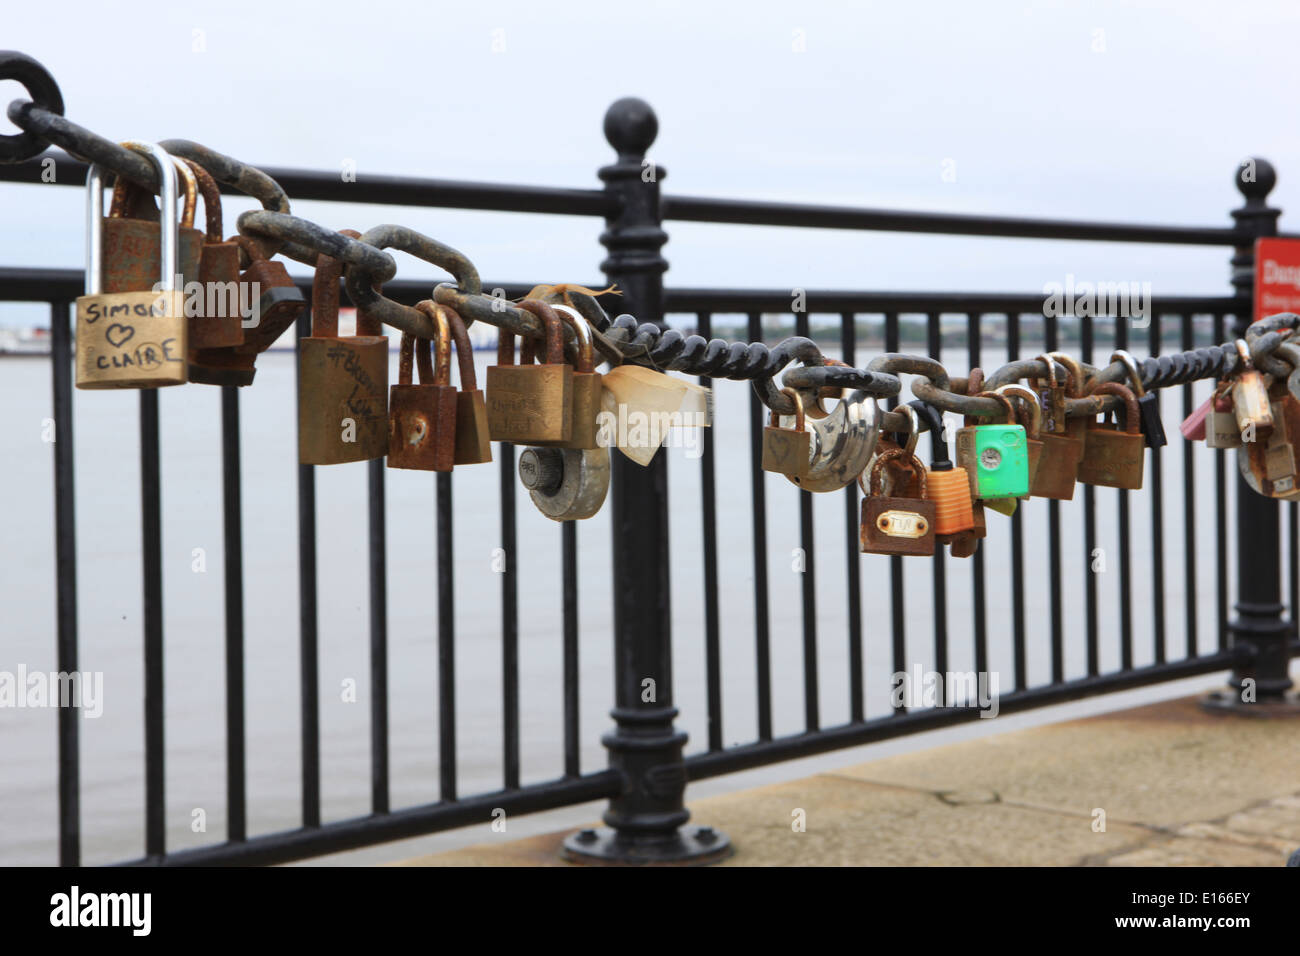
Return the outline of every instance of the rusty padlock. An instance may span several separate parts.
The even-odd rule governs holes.
[[[106,293],[150,291],[158,280],[161,264],[159,213],[150,194],[119,175],[114,187],[109,215],[102,223],[102,244],[103,280],[101,291]],[[197,277],[204,233],[193,227],[197,200],[197,182],[189,166],[172,158],[183,188],[184,201],[177,236],[177,275],[172,277],[175,291],[184,292],[186,282]],[[129,148],[135,149],[140,144],[124,143]]]
[[[1084,455],[1084,440],[1070,431],[1066,421],[1067,387],[1056,378],[1055,364],[1051,356],[1043,355],[1038,359],[1046,363],[1048,372],[1046,400],[1047,404],[1047,415],[1039,436],[1042,443],[1042,449],[1030,490],[1031,496],[1071,501],[1074,494],[1079,463]],[[1072,396],[1078,390],[1071,371],[1069,392]]]
[[[194,175],[204,204],[206,228],[197,271],[200,293],[193,309],[187,308],[189,316],[189,350],[238,346],[244,342],[239,261],[239,247],[236,242],[223,240],[223,216],[219,189],[209,173],[201,166],[189,159],[183,159]]]
[[[1105,383],[1094,388],[1092,395],[1106,394],[1119,396],[1124,402],[1124,430],[1115,421],[1095,422],[1089,425],[1085,454],[1079,465],[1077,476],[1079,481],[1098,486],[1137,490],[1142,488],[1146,443],[1141,431],[1141,415],[1136,397],[1128,387],[1117,383]]]
[[[473,349],[464,321],[454,309],[443,306],[456,352],[460,379],[457,401],[454,464],[460,465],[492,462],[492,455],[485,398],[484,394],[477,386]]]
[[[770,412],[768,424],[763,428],[762,439],[761,468],[766,471],[784,474],[789,477],[800,477],[807,474],[810,466],[811,434],[806,428],[804,407],[801,396],[794,388],[786,387],[779,391],[792,400],[795,408],[794,428],[780,427],[778,415],[774,409]]]
[[[524,300],[518,306],[540,316],[544,327],[546,362],[539,366],[533,365],[534,340],[526,339],[520,350],[520,364],[514,365],[514,336],[502,329],[498,341],[498,364],[487,368],[487,403],[490,440],[527,444],[545,442],[561,444],[570,440],[572,433],[572,401],[573,367],[564,362],[564,343],[561,320],[552,307],[537,300]]]
[[[865,494],[861,504],[860,549],[863,553],[909,555],[934,555],[936,542],[935,527],[937,509],[935,501],[926,499],[926,472],[924,466],[914,455],[896,447],[877,454],[870,469],[870,488],[862,487]],[[893,459],[903,459],[919,480],[920,497],[897,497],[883,494],[883,467]]]
[[[238,346],[198,349],[192,353],[190,370],[191,380],[205,384],[246,386],[252,384],[255,374],[255,361],[258,354],[267,350],[295,323],[306,306],[306,301],[282,262],[267,259],[261,245],[249,237],[240,235],[232,238],[248,260],[248,266],[240,275],[240,303],[253,302],[252,313],[240,318],[244,342]],[[332,296],[333,310],[337,313],[339,295],[337,278]]]
[[[454,467],[457,418],[457,389],[450,384],[451,336],[448,318],[442,306],[427,300],[417,304],[416,308],[431,319],[438,331],[430,361],[430,341],[404,332],[401,339],[399,362],[399,383],[391,387],[389,401],[389,442],[387,467],[448,472]],[[412,384],[412,354],[418,357],[420,384]]]
[[[299,339],[299,460],[301,464],[333,464],[381,458],[388,452],[388,339],[373,320],[358,309],[356,337],[338,336],[339,281],[343,263],[323,254],[318,257],[313,286],[312,335]]]

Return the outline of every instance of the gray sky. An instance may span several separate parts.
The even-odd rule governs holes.
[[[650,157],[667,169],[665,193],[1000,214],[1225,226],[1240,199],[1232,183],[1237,162],[1247,155],[1265,156],[1279,168],[1273,206],[1300,205],[1300,132],[1295,121],[1300,4],[1278,2],[1014,3],[569,3],[550,11],[534,3],[198,3],[185,0],[134,0],[129,15],[108,4],[10,5],[3,44],[41,59],[60,82],[70,117],[109,138],[192,138],[253,163],[335,170],[354,159],[359,179],[381,173],[595,188],[597,168],[612,158],[600,127],[607,104],[623,95],[640,95],[656,107],[661,130]],[[1155,294],[1227,293],[1227,250],[899,235],[668,223],[669,284],[898,290],[959,289],[1035,292],[1063,278],[1151,281]],[[585,218],[303,203],[294,211],[338,229],[400,221],[462,249],[489,280],[584,281],[598,279],[600,221]],[[77,189],[0,184],[0,264],[73,266],[82,262],[83,194]],[[0,322],[44,321],[45,308],[0,305]],[[433,267],[399,256],[402,278],[442,278]],[[227,206],[227,233],[250,204],[232,201]],[[17,84],[3,83],[3,103],[22,94]]]

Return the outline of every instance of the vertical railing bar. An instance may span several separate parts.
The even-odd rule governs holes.
[[[1118,522],[1120,569],[1119,573],[1121,637],[1121,669],[1126,670],[1132,669],[1132,652],[1133,636],[1131,602],[1132,598],[1130,528],[1130,500],[1128,491],[1121,489],[1117,491],[1118,505]],[[1115,318],[1115,349],[1128,349],[1127,324]]]
[[[1197,557],[1196,553],[1195,462],[1199,450],[1195,443],[1183,440],[1183,511],[1184,533],[1185,646],[1184,651],[1188,659],[1198,654]],[[1195,348],[1194,331],[1194,316],[1189,313],[1182,317],[1180,348],[1188,352]],[[1181,387],[1183,419],[1189,417],[1193,410],[1193,387],[1190,382]]]
[[[1058,683],[1064,680],[1063,658],[1063,593],[1061,583],[1062,566],[1061,557],[1060,502],[1052,498],[1049,502],[1049,536],[1050,642],[1052,682]],[[1055,351],[1058,346],[1058,324],[1055,316],[1047,316],[1044,320],[1044,330],[1046,351]]]
[[[892,646],[892,673],[903,673],[907,672],[906,652],[905,595],[903,558],[892,554],[889,558],[890,576]],[[897,312],[887,312],[884,317],[885,331],[885,352],[896,352],[900,350],[900,336],[899,317]],[[886,406],[892,409],[899,403],[897,398],[889,398]],[[904,714],[908,708],[904,705],[894,708],[893,714]]]
[[[1098,574],[1093,570],[1097,544],[1096,511],[1096,489],[1093,485],[1083,484],[1084,546],[1084,577],[1086,656],[1087,675],[1095,676],[1099,675]],[[1093,362],[1095,328],[1091,315],[1080,317],[1081,360],[1089,365]]]
[[[1020,508],[1011,515],[1011,564],[1013,663],[1016,689],[1024,689],[1027,685],[1025,593],[1024,580],[1024,560],[1023,515]],[[1020,355],[1020,313],[1012,308],[1007,315],[1007,361],[1017,361]]]
[[[1290,502],[1287,508],[1288,541],[1289,605],[1289,619],[1294,626],[1296,619],[1296,609],[1300,600],[1300,576],[1297,572],[1297,566],[1300,562],[1300,543],[1297,539],[1298,524],[1297,517],[1297,506],[1295,502]]]
[[[1162,458],[1158,449],[1149,453],[1151,482],[1152,576],[1152,615],[1154,626],[1154,661],[1159,664],[1166,661],[1164,540]],[[1149,345],[1150,355],[1157,356],[1161,353],[1161,315],[1152,311],[1149,317]],[[1161,391],[1156,390],[1154,399],[1158,410],[1161,406]]]
[[[760,467],[762,451],[762,431],[767,417],[766,408],[752,389],[750,396],[751,422],[751,472],[754,573],[756,668],[759,741],[772,740],[770,653],[770,633],[767,564],[767,534],[765,500],[765,474]],[[748,334],[751,342],[761,342],[763,333],[760,313],[748,313]]]
[[[578,580],[577,521],[563,522],[561,530],[562,548],[562,597],[564,696],[565,775],[576,777],[579,773],[579,693],[579,625],[578,621],[579,607]],[[515,786],[518,786],[518,760],[516,754]]]
[[[715,470],[712,427],[701,429],[702,452],[701,459],[701,506],[703,565],[703,596],[705,620],[705,650],[708,727],[708,747],[710,751],[722,750],[723,736],[721,691],[722,684],[718,595],[718,568]],[[711,312],[702,312],[697,315],[697,333],[707,340],[712,338]],[[705,387],[712,387],[712,379],[701,375],[698,382]]]
[[[146,389],[140,392],[140,440],[143,576],[143,618],[146,813],[146,856],[159,858],[165,854],[164,670],[163,663],[161,533],[161,488],[159,442],[159,398],[157,390]]]
[[[865,719],[865,700],[863,667],[861,582],[859,552],[860,506],[856,482],[850,482],[845,490],[846,518],[846,590],[848,630],[850,716],[852,721],[859,722]],[[856,314],[851,312],[841,314],[841,358],[847,365],[854,366],[856,362]]]
[[[977,674],[988,673],[988,650],[985,564],[983,547],[977,547],[972,557],[972,604],[975,669]],[[967,327],[966,331],[969,369],[982,367],[982,331],[985,314],[971,312],[966,315]],[[948,442],[950,455],[952,451],[952,443],[945,434],[944,440]]]
[[[227,779],[227,840],[245,841],[247,834],[244,638],[244,624],[240,424],[238,387],[224,385],[221,390],[222,439],[224,584]]]
[[[455,627],[452,490],[450,472],[436,474],[436,549],[437,555],[439,734],[440,801],[447,802],[456,800],[455,656],[454,651]]]
[[[298,470],[299,577],[300,613],[301,781],[303,827],[319,827],[321,822],[318,639],[318,597],[314,465],[300,464]],[[301,339],[311,334],[310,309],[304,309],[296,324],[296,350],[300,350]],[[296,387],[297,402],[301,403],[301,389]],[[295,359],[295,376],[299,375],[299,363]]]
[[[386,463],[381,457],[368,462],[369,497],[368,502],[369,548],[371,733],[372,783],[372,813],[386,813],[390,810],[389,781],[388,676],[387,631],[386,533]]]
[[[55,429],[53,448],[55,516],[55,563],[57,658],[59,672],[69,674],[78,672],[77,581],[72,381],[73,368],[70,303],[66,301],[50,302],[52,384],[52,398]],[[59,865],[80,866],[80,790],[79,707],[60,707],[58,711],[59,789]]]
[[[805,727],[808,732],[819,730],[819,699],[817,638],[815,554],[812,493],[796,488],[799,501],[801,546],[803,553],[803,571],[801,575],[805,720]],[[806,310],[795,313],[795,336],[810,336],[809,316]]]
[[[1215,515],[1217,580],[1216,585],[1217,613],[1217,631],[1216,646],[1218,650],[1226,650],[1228,645],[1228,543],[1226,521],[1228,504],[1225,452],[1221,449],[1215,451],[1216,465],[1216,502]],[[1225,341],[1225,313],[1217,313],[1214,318],[1214,343]]]
[[[933,611],[934,622],[933,639],[936,673],[947,674],[948,646],[947,642],[946,557],[943,547],[936,547],[932,563]],[[926,330],[928,355],[940,362],[942,341],[939,312],[926,313]],[[943,681],[938,683],[936,700],[937,706],[945,706]],[[939,441],[939,436],[932,435],[931,442]]]
[[[510,790],[520,787],[520,727],[518,639],[518,572],[516,492],[515,484],[516,457],[514,444],[498,443],[502,548],[505,558],[502,580],[502,663],[504,788]],[[565,771],[567,775],[577,775],[579,746],[577,732],[577,682],[569,683],[566,672],[570,662],[566,660],[565,704],[566,710],[565,737]],[[570,709],[574,713],[571,725],[568,716]]]

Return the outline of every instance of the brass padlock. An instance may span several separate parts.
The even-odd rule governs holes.
[[[151,195],[119,175],[114,187],[109,217],[102,222],[102,254],[104,266],[103,291],[109,293],[151,290],[160,272],[160,251],[159,214]],[[197,278],[204,233],[193,227],[197,198],[197,182],[190,168],[185,163],[169,156],[184,193],[180,224],[176,229],[176,267],[170,280],[178,291],[184,291],[186,282]],[[140,151],[140,143],[122,143],[128,148]]]
[[[256,356],[271,347],[298,319],[306,305],[303,295],[282,262],[267,259],[261,246],[253,239],[240,235],[233,239],[248,261],[248,267],[239,275],[241,308],[245,301],[253,304],[251,313],[240,318],[244,344],[229,347],[194,350],[191,360],[191,380],[205,384],[246,386],[253,383]],[[333,310],[338,312],[337,282],[332,296]],[[347,230],[343,232],[355,238],[360,234]]]
[[[1145,453],[1147,446],[1141,431],[1140,412],[1136,397],[1128,387],[1115,383],[1106,383],[1094,387],[1092,395],[1108,394],[1119,396],[1124,400],[1124,430],[1115,422],[1096,422],[1090,424],[1085,454],[1077,471],[1078,480],[1091,485],[1136,490],[1142,488]]]
[[[1235,344],[1240,361],[1232,388],[1233,409],[1239,430],[1250,435],[1249,441],[1255,441],[1266,437],[1274,425],[1267,385],[1261,372],[1255,368],[1251,359],[1249,347],[1244,339],[1238,339]]]
[[[860,548],[863,553],[908,555],[934,555],[936,542],[934,527],[937,511],[935,502],[925,498],[927,488],[925,468],[914,454],[909,455],[902,449],[892,448],[877,455],[870,469],[870,488],[862,488],[865,494],[861,506]],[[883,494],[883,468],[890,462],[899,458],[909,466],[919,482],[920,498],[896,497]]]
[[[781,389],[781,394],[791,398],[795,407],[794,428],[780,427],[775,409],[770,414],[769,422],[762,432],[761,470],[797,477],[807,474],[810,466],[811,434],[806,430],[805,415],[802,400],[797,391],[789,387]]]
[[[1039,356],[1039,360],[1047,363],[1048,375],[1046,418],[1039,435],[1042,445],[1039,461],[1030,490],[1031,496],[1065,500],[1073,499],[1079,463],[1084,455],[1084,441],[1066,430],[1066,391],[1064,385],[1056,378],[1054,361],[1049,356]]]
[[[197,272],[200,287],[198,300],[189,310],[189,350],[238,346],[244,342],[239,261],[239,247],[236,242],[223,240],[223,215],[219,188],[208,172],[192,160],[184,159],[185,163],[194,174],[204,203],[206,226]]]
[[[301,464],[333,464],[382,458],[388,451],[388,339],[362,311],[357,312],[357,333],[374,333],[341,338],[338,333],[339,280],[342,266],[340,261],[322,254],[318,257],[312,292],[312,336],[299,338],[299,460]]]
[[[462,465],[492,462],[492,455],[485,398],[483,392],[477,388],[473,349],[463,319],[454,309],[443,305],[443,312],[447,319],[456,351],[460,378],[460,388],[457,394],[454,464]]]
[[[438,331],[430,361],[430,341],[404,332],[401,338],[399,360],[399,382],[390,388],[388,467],[443,472],[452,471],[455,461],[455,433],[457,421],[457,389],[450,384],[451,338],[448,320],[442,306],[427,300],[416,304],[416,308],[430,318]],[[413,357],[418,359],[420,384],[412,384]]]
[[[577,358],[572,380],[572,421],[570,438],[561,447],[588,449],[598,447],[598,418],[601,411],[602,375],[595,371],[595,354],[589,325],[577,310],[563,304],[553,304],[552,307],[562,320],[574,330],[578,346]]]
[[[1028,470],[1031,492],[1043,451],[1043,443],[1041,439],[1041,408],[1038,395],[1025,386],[1017,383],[1010,383],[994,389],[996,394],[1022,399],[1020,409],[1015,418],[1026,429],[1028,458]]]
[[[573,367],[564,362],[562,322],[551,306],[536,300],[525,300],[518,305],[536,314],[542,319],[547,362],[539,366],[532,365],[534,347],[531,339],[525,340],[520,350],[520,365],[514,365],[514,336],[502,329],[498,341],[498,364],[487,368],[487,403],[490,440],[527,444],[542,442],[564,443],[571,439]]]
[[[1227,449],[1240,448],[1243,444],[1243,437],[1234,412],[1232,399],[1229,393],[1232,383],[1225,380],[1210,398],[1209,405],[1210,410],[1205,419],[1205,438],[1207,447],[1217,449]]]
[[[187,331],[183,291],[177,288],[176,174],[172,157],[155,144],[127,143],[128,148],[147,154],[159,171],[161,203],[154,274],[137,277],[138,287],[105,292],[105,247],[102,241],[103,215],[103,169],[93,163],[87,176],[88,196],[86,294],[77,299],[75,383],[78,388],[140,388],[182,384],[187,379],[186,354]]]

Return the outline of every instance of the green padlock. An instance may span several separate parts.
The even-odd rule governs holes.
[[[1029,469],[1027,435],[1023,426],[1016,424],[1014,410],[1006,397],[992,392],[981,392],[980,397],[999,399],[1007,408],[1009,423],[968,426],[959,430],[956,444],[958,465],[966,469],[971,478],[972,496],[984,500],[1015,499],[1029,493]]]

